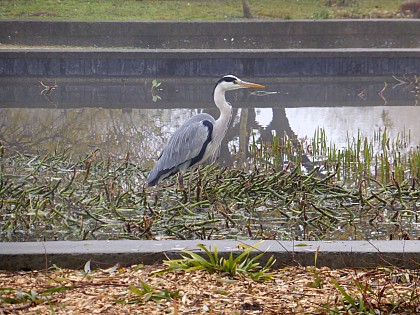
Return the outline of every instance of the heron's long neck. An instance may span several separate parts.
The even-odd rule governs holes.
[[[216,89],[214,92],[214,101],[216,105],[219,109],[220,111],[220,115],[218,119],[216,121],[216,130],[222,130],[225,132],[215,135],[219,138],[221,139],[213,139],[220,142],[221,142],[224,137],[228,127],[230,121],[232,110],[232,108],[225,98],[225,92],[216,87]]]

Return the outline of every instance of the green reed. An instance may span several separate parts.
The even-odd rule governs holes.
[[[255,140],[250,147],[250,153],[256,166],[263,164],[267,169],[267,163],[277,169],[283,167],[290,162],[296,167],[304,160],[313,162],[312,166],[320,165],[326,173],[336,173],[336,181],[348,184],[353,184],[365,180],[375,180],[385,184],[394,180],[401,181],[413,178],[418,178],[418,160],[416,159],[419,149],[410,146],[411,135],[405,131],[397,135],[395,139],[388,138],[387,129],[380,129],[374,133],[374,137],[370,139],[362,135],[360,130],[355,137],[347,136],[347,143],[345,147],[339,148],[333,143],[328,143],[325,131],[321,128],[317,128],[311,140],[290,139],[286,134],[281,137],[273,136],[272,145],[262,144],[258,145]]]

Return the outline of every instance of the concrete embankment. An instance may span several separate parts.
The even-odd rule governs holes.
[[[341,21],[267,21],[245,22],[80,22],[58,21],[41,22],[35,21],[0,21],[0,76],[5,77],[17,76],[38,77],[87,76],[189,77],[206,76],[217,77],[229,72],[242,76],[275,77],[286,76],[367,76],[417,74],[420,68],[420,20],[345,20]]]
[[[374,19],[372,20],[320,20],[316,21],[306,20],[297,21],[277,20],[273,21],[261,20],[235,21],[150,21],[128,22],[99,21],[95,22],[71,21],[0,21],[0,44],[5,45],[55,46],[108,47],[147,49],[279,49],[376,48],[420,48],[420,19]]]

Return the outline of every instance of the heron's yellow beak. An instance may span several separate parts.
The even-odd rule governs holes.
[[[240,81],[238,84],[242,87],[247,88],[265,88],[265,86],[258,84],[244,81]]]

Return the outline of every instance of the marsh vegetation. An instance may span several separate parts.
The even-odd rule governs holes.
[[[207,166],[194,173],[190,194],[178,189],[176,178],[168,179],[158,189],[146,188],[144,180],[149,170],[132,162],[129,153],[122,159],[111,158],[95,151],[84,157],[78,157],[67,151],[42,154],[8,154],[7,148],[1,146],[0,207],[2,239],[10,241],[25,240],[138,239],[222,239],[226,238],[322,240],[331,239],[415,239],[419,237],[419,203],[420,149],[408,145],[410,133],[402,134],[396,139],[389,139],[386,129],[377,131],[374,139],[363,138],[360,134],[348,140],[347,148],[338,149],[332,144],[328,144],[323,129],[317,129],[313,139],[302,141],[285,136],[276,136],[268,143],[253,141],[249,146],[250,156],[245,162],[240,158],[241,152],[237,152],[237,160],[232,167],[222,167],[215,164]]]

